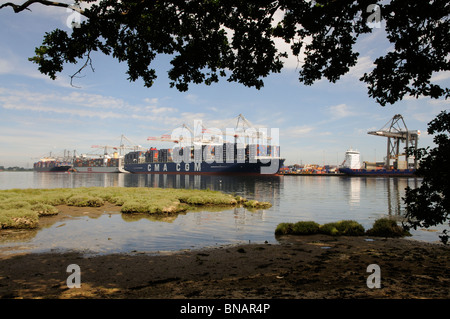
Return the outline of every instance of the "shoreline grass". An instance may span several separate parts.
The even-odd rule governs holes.
[[[286,235],[302,235],[323,234],[333,236],[365,236],[363,235],[378,237],[400,237],[411,236],[411,234],[396,223],[395,221],[388,218],[381,218],[376,220],[372,228],[366,231],[362,225],[355,221],[351,220],[344,220],[320,225],[312,221],[300,221],[296,223],[282,223],[278,224],[275,230],[275,236]]]
[[[187,211],[192,208],[214,206],[241,206],[254,209],[265,209],[271,207],[270,202],[261,202],[254,200],[248,200],[239,196],[234,196],[217,191],[188,189],[155,188],[133,187],[82,187],[80,188],[36,189],[13,189],[0,191],[0,228],[36,228],[39,223],[39,217],[58,214],[57,206],[62,205],[81,207],[101,207],[107,203],[121,207],[121,212],[125,214],[175,214]]]

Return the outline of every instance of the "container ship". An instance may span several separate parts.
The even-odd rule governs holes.
[[[171,149],[164,149],[150,148],[147,152],[139,151],[131,152],[125,155],[124,162],[124,169],[132,173],[151,174],[199,174],[222,175],[277,175],[285,160],[278,156],[279,152],[279,146],[257,145],[248,145],[244,148],[239,148],[236,143],[224,143],[220,145],[202,145],[202,147],[182,147]]]
[[[75,172],[86,173],[121,173],[126,172],[123,167],[123,156],[118,156],[116,152],[112,157],[107,155],[98,157],[90,157],[84,156],[76,157],[73,161],[73,167],[71,170]]]
[[[339,169],[339,172],[345,174],[349,176],[387,176],[385,177],[394,176],[403,176],[408,177],[415,176],[416,169],[404,167],[408,164],[401,162],[397,163],[392,167],[386,170],[386,167],[377,165],[366,162],[362,166],[360,163],[360,152],[356,150],[350,149],[345,152],[345,159],[342,165]]]
[[[70,169],[72,168],[72,164],[70,160],[64,159],[63,160],[51,157],[46,157],[41,159],[33,164],[34,171],[39,172],[66,172]]]
[[[119,146],[99,145],[92,145],[91,148],[103,149],[104,150],[103,154],[82,154],[79,156],[74,156],[73,161],[73,167],[70,171],[81,173],[130,173],[124,169],[124,157],[123,153],[125,149],[132,150],[145,150],[140,146],[135,144],[122,134]],[[129,145],[125,145],[126,141]]]
[[[234,142],[226,141],[220,134],[216,135],[202,126],[201,135],[197,134],[184,123],[181,130],[186,130],[187,135],[180,134],[180,138],[171,138],[177,134],[167,134],[160,137],[149,137],[148,140],[176,143],[173,148],[161,148],[151,147],[145,151],[136,151],[126,154],[124,158],[124,169],[130,173],[151,174],[185,174],[238,175],[277,175],[284,162],[280,155],[280,147],[269,143],[261,143],[270,139],[261,132],[257,130],[240,114],[236,128],[233,134]],[[244,130],[244,125],[253,129],[248,131]],[[241,122],[242,128],[237,128]],[[259,143],[254,143],[255,138]]]

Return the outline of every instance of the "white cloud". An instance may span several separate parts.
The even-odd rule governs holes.
[[[8,60],[1,58],[0,59],[0,74],[8,74],[12,73],[14,69],[12,65],[11,64]]]
[[[421,95],[417,97],[409,95],[407,95],[403,97],[403,100],[408,101],[413,101],[428,98],[425,96]]]
[[[154,115],[163,116],[172,116],[176,109],[169,107],[160,107],[153,105],[144,106],[140,105],[131,105],[127,102],[121,99],[103,95],[80,92],[71,92],[67,94],[60,92],[43,93],[24,90],[12,90],[0,87],[0,107],[10,110],[41,112],[71,115],[83,117],[106,119],[106,118],[121,119],[127,118],[144,119],[145,114],[152,114],[151,119],[155,119]],[[157,102],[157,98],[145,99],[144,102]]]
[[[350,107],[348,105],[344,104],[341,104],[337,105],[331,106],[327,108],[327,112],[329,112],[332,116],[334,118],[342,118],[351,116],[355,115],[355,113],[351,111]]]
[[[45,81],[54,85],[61,87],[72,87],[67,79],[63,79],[60,77],[58,77],[54,80],[50,79],[47,75],[40,73],[36,65],[29,62],[26,58],[16,55],[9,50],[1,49],[0,47],[0,56],[3,58],[0,58],[0,74],[5,75],[24,76],[28,78],[36,79]]]
[[[428,103],[435,107],[442,108],[446,108],[450,107],[450,101],[445,99],[430,99]]]
[[[60,99],[64,102],[71,103],[84,106],[84,107],[97,108],[120,109],[126,108],[128,106],[126,102],[120,99],[108,96],[105,96],[97,94],[92,94],[77,92],[73,92],[66,95],[54,96],[53,94],[53,98]]]
[[[216,107],[212,107],[214,106],[210,107],[206,107],[206,109],[214,112],[219,112],[219,109]]]
[[[174,108],[170,107],[160,107],[152,106],[148,106],[143,109],[143,111],[145,111],[155,115],[162,114],[171,114],[177,112],[178,110]]]
[[[433,76],[431,78],[431,82],[438,82],[450,79],[450,71],[442,71],[444,72],[440,72],[433,74]]]
[[[291,46],[294,42],[286,43],[282,38],[273,38],[274,43],[276,48],[277,48],[278,52],[285,52],[289,55],[287,58],[283,58],[284,68],[289,70],[290,69],[297,69],[301,67],[304,62],[305,54],[304,55],[305,46],[311,43],[312,39],[313,38],[309,37],[304,39],[302,48],[298,56],[293,55],[292,52]],[[282,21],[285,13],[282,9],[278,9],[273,16],[272,26],[275,27],[278,23]]]
[[[157,98],[145,98],[144,101],[149,104],[152,105],[157,105],[159,101],[159,99]]]
[[[303,126],[299,126],[289,127],[285,129],[280,130],[280,134],[281,136],[290,137],[296,138],[306,136],[314,130],[314,126],[305,125]]]
[[[416,113],[411,116],[416,120],[420,122],[427,123],[432,119],[430,118],[432,118],[429,113]]]
[[[365,74],[363,73],[367,73],[371,72],[375,65],[374,64],[372,60],[369,56],[363,56],[358,58],[357,63],[355,66],[351,67],[347,75],[348,76],[359,79]]]
[[[202,120],[204,124],[210,127],[220,127],[224,121],[223,117],[208,113],[198,112],[182,112],[178,109],[169,105],[160,105],[160,99],[156,97],[143,99],[142,103],[131,104],[124,100],[119,98],[97,94],[81,92],[70,92],[66,94],[62,91],[38,92],[25,89],[23,90],[13,90],[0,87],[0,109],[27,113],[27,115],[35,113],[48,113],[44,116],[48,119],[57,119],[62,117],[56,115],[80,116],[80,120],[87,119],[93,120],[98,119],[132,120],[135,125],[141,125],[142,122],[151,123],[152,127],[157,128],[172,129],[184,123],[192,127],[195,120]],[[4,116],[12,116],[13,112]],[[76,121],[78,119],[74,118],[70,120]],[[193,96],[190,98],[197,98]]]
[[[185,99],[189,101],[189,102],[193,104],[198,103],[199,99],[199,97],[197,95],[193,94],[187,94],[185,97]]]
[[[7,109],[28,111],[39,112],[47,112],[59,114],[66,114],[79,116],[84,117],[97,117],[102,119],[109,118],[123,118],[124,116],[123,114],[111,112],[100,111],[96,111],[81,109],[66,108],[56,107],[37,105],[13,104],[9,103],[4,103],[3,108]]]

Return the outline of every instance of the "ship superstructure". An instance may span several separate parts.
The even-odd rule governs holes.
[[[342,166],[344,167],[342,168],[356,169],[360,169],[361,167],[360,156],[360,152],[351,148],[347,150],[345,154],[345,158]]]

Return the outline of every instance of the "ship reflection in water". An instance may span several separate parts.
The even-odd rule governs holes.
[[[367,177],[353,178],[355,177],[348,178],[342,177],[342,182],[348,184],[348,194],[347,194],[349,206],[360,206],[361,196],[365,200],[374,205],[379,204],[386,210],[386,215],[391,216],[396,216],[400,217],[404,215],[404,206],[402,198],[405,194],[405,188],[408,186],[412,188],[416,188],[420,186],[421,178],[408,178],[404,177],[390,178],[378,177],[380,178]],[[373,194],[374,198],[365,198],[366,196],[360,194],[369,190]],[[382,199],[384,193],[385,200]]]

